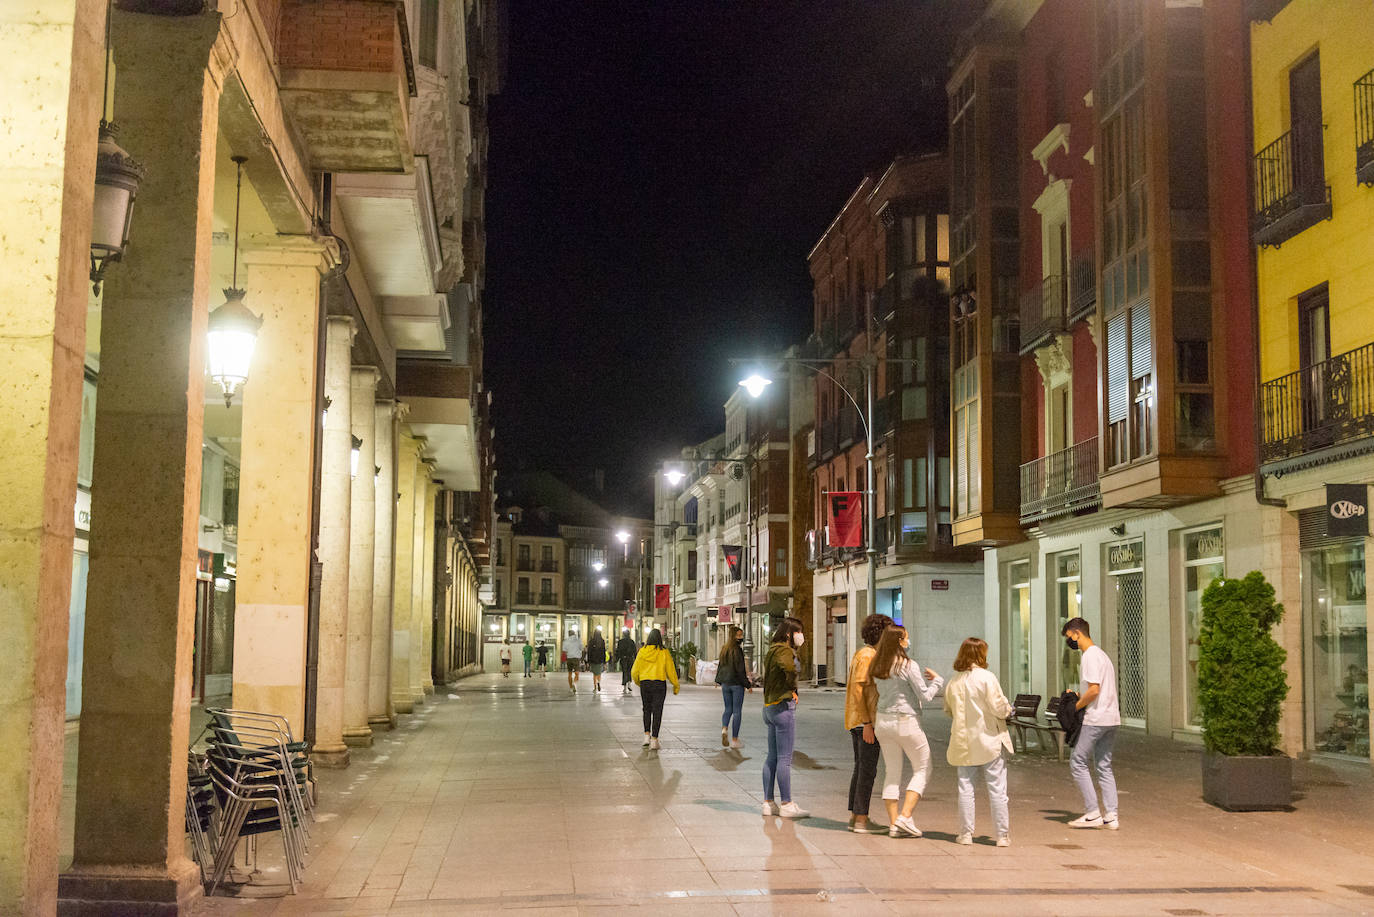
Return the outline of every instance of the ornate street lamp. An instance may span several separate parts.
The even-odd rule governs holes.
[[[110,263],[120,261],[128,245],[133,206],[140,185],[146,174],[145,168],[120,147],[117,141],[118,130],[109,111],[110,11],[107,3],[105,48],[104,93],[102,100],[103,116],[100,122],[92,216],[91,257],[90,277],[95,295],[99,295],[105,271]]]
[[[225,303],[210,314],[207,329],[207,360],[210,378],[223,390],[226,407],[231,405],[235,391],[246,382],[258,331],[263,321],[244,304],[245,291],[237,287],[237,272],[242,174],[242,166],[247,157],[233,156],[237,171],[233,275],[232,286],[224,290]]]
[[[363,444],[363,440],[355,435],[351,435],[350,470],[351,477],[356,478],[357,474],[361,448]]]

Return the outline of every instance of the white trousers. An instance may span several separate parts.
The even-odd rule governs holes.
[[[927,739],[916,716],[901,714],[887,714],[879,713],[874,722],[875,735],[880,745],[884,764],[884,782],[882,798],[887,801],[900,799],[900,788],[904,757],[911,761],[913,773],[906,790],[923,795],[929,777],[931,756]]]
[[[975,817],[975,780],[980,773],[986,785],[997,837],[1009,836],[1009,814],[1007,784],[1007,770],[1004,758],[1000,756],[980,766],[968,766],[962,765],[958,767],[958,808],[962,834],[973,834]]]

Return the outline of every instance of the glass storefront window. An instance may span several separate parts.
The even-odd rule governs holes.
[[[1190,727],[1201,727],[1201,713],[1197,703],[1197,669],[1199,656],[1200,606],[1202,593],[1213,580],[1225,576],[1222,526],[1216,525],[1183,533],[1184,549],[1183,636],[1183,656],[1185,667],[1185,724]]]
[[[1008,572],[1009,589],[1007,607],[1008,617],[1007,624],[1009,640],[1009,682],[1014,694],[1031,693],[1031,624],[1029,575],[1030,565],[1027,560],[1009,565]]]
[[[1055,671],[1058,679],[1055,688],[1056,695],[1070,689],[1077,690],[1079,685],[1079,653],[1069,649],[1061,635],[1063,627],[1070,619],[1080,616],[1081,559],[1078,551],[1055,555],[1057,626],[1055,630],[1053,646],[1057,646],[1058,662]]]
[[[1365,758],[1370,755],[1367,605],[1365,575],[1365,549],[1362,542],[1334,545],[1308,552],[1310,574],[1307,607],[1310,642],[1310,672],[1309,697],[1313,720],[1313,747],[1315,751]]]

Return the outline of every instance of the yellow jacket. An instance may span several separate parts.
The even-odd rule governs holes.
[[[663,680],[671,682],[675,695],[679,691],[678,675],[671,653],[664,648],[647,645],[640,649],[631,671],[631,677],[636,684],[646,681]]]

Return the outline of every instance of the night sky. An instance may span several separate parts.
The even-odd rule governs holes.
[[[508,71],[503,92],[492,100],[485,316],[487,385],[494,391],[498,470],[606,471],[608,505],[648,513],[649,482],[660,461],[723,428],[723,404],[738,380],[726,358],[774,351],[805,338],[812,322],[806,256],[866,171],[880,170],[894,155],[942,148],[946,116],[944,87],[956,16],[966,17],[973,0],[907,0],[903,2],[738,2],[511,0]]]

